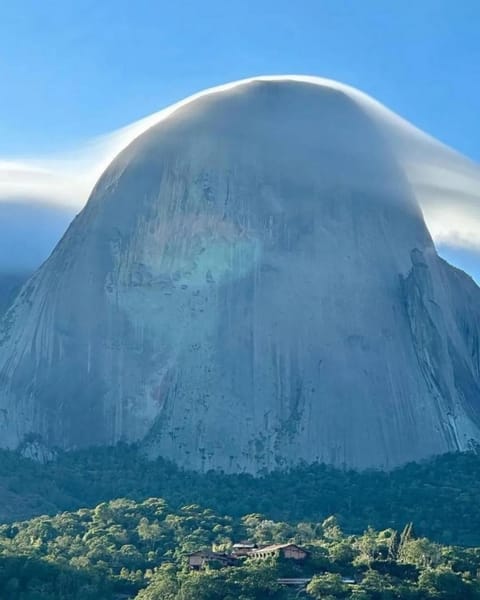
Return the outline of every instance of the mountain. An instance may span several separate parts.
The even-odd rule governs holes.
[[[71,216],[68,210],[39,200],[31,200],[27,198],[9,198],[1,197],[0,202],[0,316],[4,313],[14,299],[19,290],[33,272],[48,256],[57,241],[63,233],[71,220]]]
[[[0,316],[5,313],[15,298],[20,289],[22,284],[28,279],[29,274],[22,272],[0,272]]]
[[[138,441],[150,456],[162,456],[188,468],[251,472],[317,461],[355,468],[378,467],[388,469],[406,462],[470,446],[480,439],[480,290],[473,280],[438,257],[414,192],[378,121],[354,98],[332,87],[302,81],[252,81],[194,99],[139,136],[112,162],[52,255],[29,280],[0,325],[0,444],[15,449],[32,433],[46,445],[70,448]]]
[[[13,273],[32,272],[40,266],[43,261],[47,259],[56,243],[61,237],[67,228],[73,217],[71,208],[47,203],[39,199],[17,198],[8,198],[0,197],[0,273]]]

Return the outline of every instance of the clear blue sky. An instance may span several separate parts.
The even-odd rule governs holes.
[[[105,132],[134,120],[202,88],[257,74],[302,73],[334,78],[363,89],[423,129],[480,162],[480,0],[287,0],[3,0],[0,4],[0,156],[35,154],[74,145],[77,141]]]

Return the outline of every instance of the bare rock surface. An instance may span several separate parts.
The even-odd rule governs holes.
[[[150,455],[161,455],[189,468],[255,472],[306,462],[322,461],[339,466],[392,468],[405,462],[469,446],[480,439],[480,291],[473,280],[438,257],[414,193],[379,124],[348,95],[327,86],[288,81],[253,81],[188,103],[136,139],[115,160],[100,179],[87,204],[45,264],[28,281],[0,324],[0,445],[18,448],[29,434],[37,434],[46,447],[72,448],[139,440]]]

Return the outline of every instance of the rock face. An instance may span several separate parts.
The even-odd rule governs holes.
[[[98,182],[84,211],[77,217],[49,260],[34,274],[4,318],[0,330],[0,444],[17,448],[28,434],[36,434],[46,445],[67,448],[139,440],[151,455],[162,455],[190,468],[256,472],[306,461],[322,461],[341,466],[390,468],[407,461],[466,447],[480,438],[480,290],[468,276],[445,263],[437,255],[416,200],[378,125],[349,96],[324,86],[295,82],[256,81],[194,100],[139,137],[117,157]]]

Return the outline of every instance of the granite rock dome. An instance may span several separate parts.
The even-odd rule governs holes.
[[[353,98],[338,89],[306,82],[258,80],[197,98],[139,136],[115,159],[97,183],[88,202],[45,264],[31,277],[0,324],[0,444],[16,448],[30,432],[39,435],[46,445],[68,448],[139,441],[151,455],[161,455],[189,468],[252,472],[319,460],[339,466],[391,468],[405,462],[469,446],[480,438],[480,290],[468,276],[439,259],[413,191],[380,125]]]

